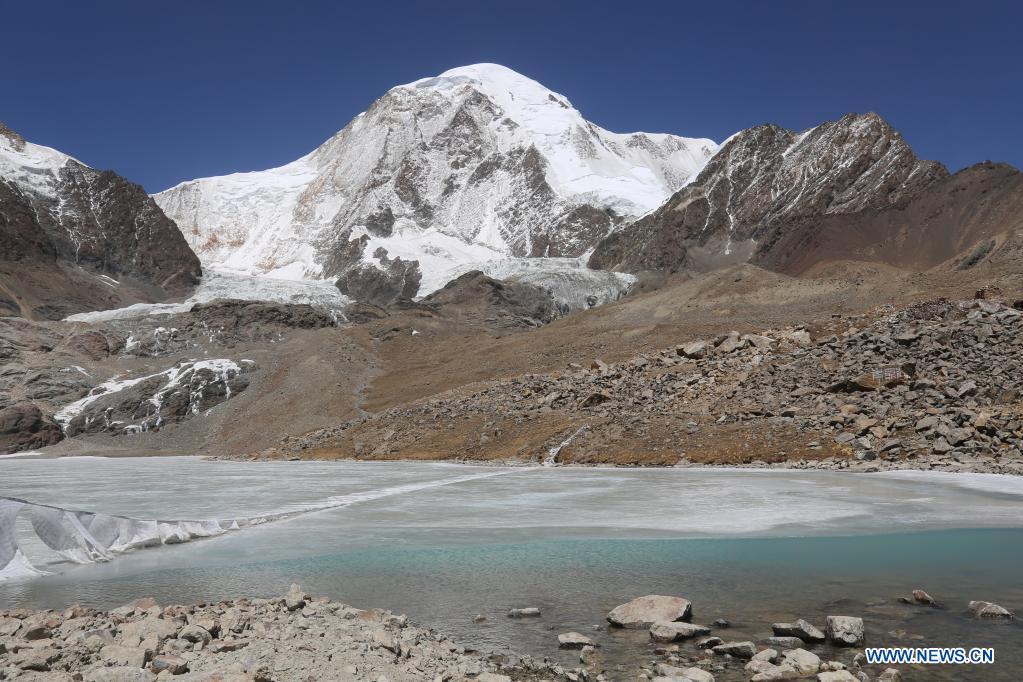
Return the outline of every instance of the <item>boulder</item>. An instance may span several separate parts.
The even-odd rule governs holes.
[[[647,629],[656,622],[688,621],[692,615],[691,603],[685,598],[671,596],[647,595],[615,607],[606,617],[607,621],[614,626],[635,629]]]
[[[817,678],[818,682],[861,682],[859,680],[846,670],[841,670],[837,671],[829,671],[818,673]]]
[[[987,601],[970,601],[968,605],[969,610],[978,618],[991,619],[999,619],[1010,620],[1014,618],[1014,614],[1001,606]]]
[[[827,616],[825,634],[828,641],[837,646],[862,646],[864,642],[864,626],[862,618],[846,616]]]
[[[558,635],[559,648],[566,649],[581,649],[585,647],[595,647],[597,646],[592,639],[578,632],[566,632]]]
[[[697,667],[689,667],[680,669],[681,677],[692,681],[690,682],[716,682],[713,674],[707,671]]]
[[[883,671],[877,678],[877,682],[902,682],[903,677],[898,669],[888,668]]]
[[[917,603],[927,605],[934,605],[935,601],[925,590],[916,589],[912,591],[912,599]]]
[[[176,619],[159,618],[154,616],[149,616],[141,620],[120,625],[120,634],[122,638],[129,637],[138,637],[141,641],[153,636],[159,641],[175,638],[183,623]]]
[[[123,666],[137,668],[141,668],[145,666],[151,652],[142,648],[113,645],[103,646],[99,653],[100,658],[108,664],[116,666]]]
[[[651,639],[660,642],[673,642],[709,634],[711,631],[709,627],[682,622],[673,622],[659,621],[652,624],[649,629]]]
[[[307,601],[308,595],[306,595],[299,585],[293,583],[284,598],[286,608],[290,611],[294,611],[303,608]]]
[[[513,608],[508,612],[507,616],[513,618],[536,617],[542,616],[539,608],[535,607],[527,607],[525,608]]]
[[[750,659],[757,653],[757,649],[754,643],[750,641],[743,641],[741,642],[726,642],[713,647],[712,651],[716,654],[721,655],[730,655],[737,658]]]
[[[183,627],[178,634],[178,637],[189,642],[207,644],[212,640],[212,636],[209,631],[202,627],[194,624],[190,624]]]
[[[825,640],[825,634],[809,622],[803,619],[799,619],[792,623],[776,623],[772,624],[772,629],[775,635],[779,637],[795,637],[805,642],[820,642]]]
[[[164,671],[166,671],[173,675],[178,675],[188,672],[188,662],[184,659],[178,656],[168,655],[162,655],[154,658],[151,665],[151,669],[158,674]]]
[[[821,661],[817,655],[802,648],[783,651],[783,663],[793,668],[802,676],[813,674],[817,673],[820,667]]]
[[[700,340],[691,342],[677,347],[677,355],[691,359],[699,359],[706,356],[709,348],[708,342]]]

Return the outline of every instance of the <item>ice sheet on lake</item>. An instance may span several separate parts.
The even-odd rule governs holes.
[[[18,529],[19,517],[28,521],[33,537],[62,561],[80,564],[109,561],[119,554],[142,548],[184,543],[195,539],[213,537],[244,528],[282,520],[303,514],[345,507],[386,497],[507,474],[512,470],[490,470],[485,472],[387,487],[330,497],[315,502],[248,517],[196,520],[173,520],[139,519],[121,516],[66,509],[54,506],[37,504],[16,498],[0,497],[0,581],[37,577],[48,573],[35,566],[22,550]]]

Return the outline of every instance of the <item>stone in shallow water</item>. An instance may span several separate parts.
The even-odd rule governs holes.
[[[626,628],[643,629],[649,628],[653,623],[664,621],[668,622],[690,620],[692,613],[691,603],[687,599],[679,597],[655,595],[647,595],[615,607],[607,616],[607,620],[613,625]]]
[[[751,659],[757,652],[755,644],[750,641],[743,641],[741,642],[726,642],[716,646],[712,649],[715,654],[722,655],[730,655],[737,658]]]
[[[652,624],[649,631],[652,640],[660,642],[672,642],[709,634],[711,629],[705,626],[681,622],[670,622],[660,621]]]
[[[535,617],[539,617],[541,613],[540,609],[535,607],[528,607],[524,608],[515,608],[510,610],[507,615],[512,618]]]
[[[1014,614],[1001,606],[987,601],[970,601],[968,607],[978,618],[1003,619],[1014,619]]]
[[[585,647],[597,647],[596,643],[588,637],[578,632],[563,633],[558,635],[559,647],[565,649],[581,649]]]
[[[793,623],[775,623],[771,626],[775,636],[782,637],[795,637],[806,642],[817,642],[825,640],[825,634],[820,630],[804,619],[799,619]]]
[[[784,649],[792,649],[801,647],[804,643],[804,641],[797,637],[779,636],[764,638],[763,643],[770,647],[774,647]]]
[[[828,616],[825,630],[828,641],[838,646],[861,646],[864,642],[864,626],[862,618],[846,616]]]

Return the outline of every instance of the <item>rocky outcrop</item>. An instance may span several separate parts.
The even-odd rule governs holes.
[[[346,266],[336,283],[339,290],[344,294],[360,302],[378,306],[385,306],[399,299],[412,299],[418,293],[422,276],[418,260],[406,261],[399,257],[392,259],[388,257],[385,249],[379,248],[375,256],[379,265],[359,262]]]
[[[567,314],[567,310],[556,303],[551,292],[541,287],[523,282],[506,282],[489,277],[478,271],[473,271],[454,279],[443,288],[423,299],[423,303],[438,308],[447,316],[466,320],[487,321],[492,325],[517,327],[526,326],[541,326]]]
[[[27,142],[0,124],[0,239],[5,247],[0,255],[0,309],[22,316],[51,319],[86,310],[108,308],[139,301],[154,301],[189,292],[197,282],[202,268],[178,229],[142,188],[109,171],[96,171],[57,151]]]
[[[60,427],[53,419],[44,415],[37,405],[30,403],[20,403],[0,409],[0,453],[10,453],[40,448],[60,441],[63,437]]]
[[[939,163],[918,160],[901,136],[876,114],[863,115],[851,114],[799,134],[770,124],[749,129],[734,136],[711,160],[697,178],[670,198],[663,206],[624,229],[612,233],[597,246],[590,260],[590,267],[631,271],[706,271],[729,263],[769,261],[777,243],[792,239],[792,230],[813,230],[813,219],[901,205],[948,174]]]
[[[55,417],[69,437],[84,433],[107,432],[115,435],[136,433],[158,429],[167,424],[179,422],[192,416],[197,416],[240,393],[249,385],[244,373],[256,367],[253,362],[244,360],[237,362],[225,359],[183,361],[165,371],[133,379],[110,380],[93,389],[87,396],[58,410]]]

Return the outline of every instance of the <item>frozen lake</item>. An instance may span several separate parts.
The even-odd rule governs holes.
[[[729,638],[769,636],[771,621],[838,613],[865,616],[873,644],[915,634],[932,646],[968,642],[999,647],[999,672],[1018,655],[1021,627],[972,621],[964,611],[968,599],[989,599],[1017,611],[1023,606],[1019,569],[1023,556],[1023,479],[983,475],[949,475],[908,472],[880,474],[765,470],[525,468],[475,467],[438,463],[258,463],[208,462],[193,458],[133,459],[72,458],[55,460],[29,458],[0,460],[0,494],[42,504],[141,518],[194,519],[251,517],[273,512],[311,511],[283,520],[185,544],[136,551],[99,565],[38,565],[54,575],[0,583],[0,606],[60,607],[75,602],[111,608],[143,595],[172,603],[282,594],[291,582],[358,606],[391,608],[479,647],[558,657],[551,631],[592,631],[614,605],[647,593],[680,594],[692,600],[698,623],[725,617],[738,624]],[[628,662],[650,659],[645,633],[596,632],[608,655]],[[949,606],[945,611],[897,605],[895,598],[919,586]],[[504,618],[507,608],[541,606],[543,619],[521,621]],[[989,668],[984,677],[958,672],[948,679],[999,679]],[[481,626],[470,622],[477,612],[489,617]]]

